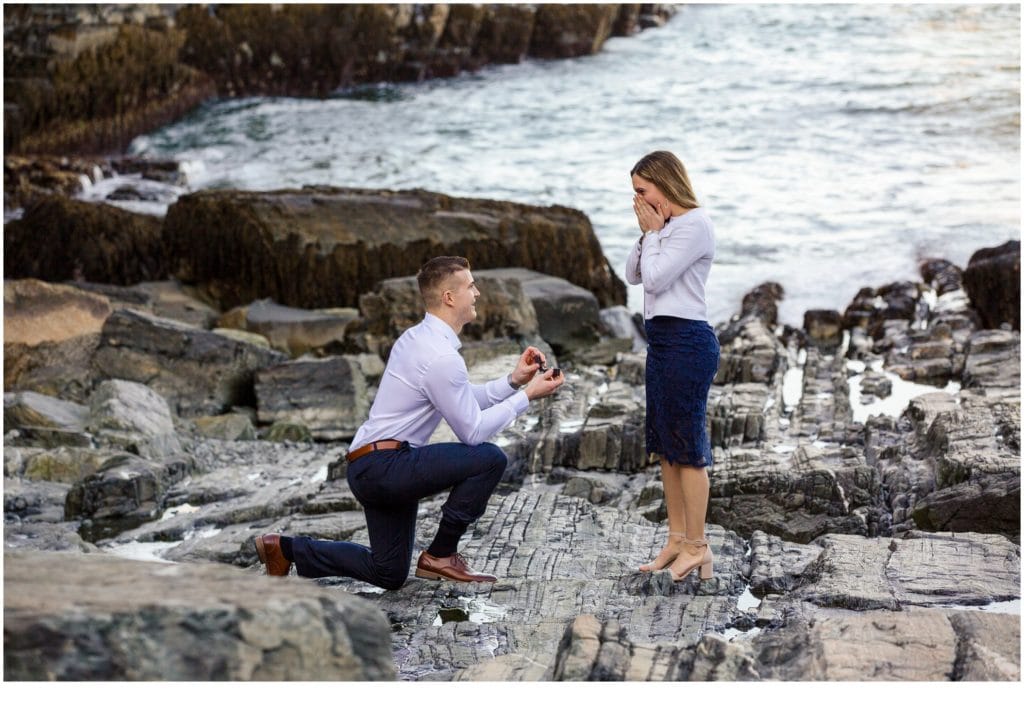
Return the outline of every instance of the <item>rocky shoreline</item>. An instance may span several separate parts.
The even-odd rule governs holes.
[[[979,251],[965,270],[937,259],[921,263],[921,278],[861,291],[845,310],[811,310],[799,330],[776,321],[784,286],[770,281],[751,290],[735,317],[717,327],[723,355],[708,407],[714,453],[708,533],[716,558],[716,578],[673,584],[667,574],[643,575],[635,567],[655,554],[667,528],[658,470],[643,450],[644,345],[638,320],[622,304],[622,283],[607,264],[585,215],[574,210],[455,198],[433,193],[310,188],[268,193],[204,192],[178,202],[163,220],[52,195],[5,229],[4,406],[5,667],[8,679],[859,680],[1020,680],[1020,243]],[[466,328],[464,354],[474,379],[496,377],[527,343],[540,344],[568,374],[565,390],[521,417],[496,439],[511,458],[501,486],[464,546],[471,563],[500,577],[492,587],[413,580],[393,593],[344,579],[270,581],[262,575],[251,537],[267,531],[367,541],[362,515],[344,480],[347,442],[368,412],[392,340],[422,315],[411,276],[423,256],[467,250],[483,293],[477,322]],[[439,519],[443,495],[423,502],[417,536],[425,547]],[[393,209],[416,219],[419,237],[389,221]],[[558,254],[537,248],[552,232],[566,244]],[[432,440],[451,439],[443,425]],[[326,286],[344,272],[344,287]]]
[[[256,95],[324,98],[347,90],[372,89],[379,83],[406,82],[453,76],[489,65],[518,63],[526,58],[555,59],[596,54],[610,36],[628,36],[663,23],[677,11],[672,4],[342,4],[25,4],[4,6],[4,154],[97,154],[122,151],[134,137],[179,119],[206,100]]]

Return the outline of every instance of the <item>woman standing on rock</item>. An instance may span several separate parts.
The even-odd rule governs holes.
[[[668,151],[655,151],[643,157],[631,170],[635,212],[642,235],[628,256],[625,275],[628,283],[644,285],[644,315],[648,346],[646,366],[646,442],[648,452],[659,455],[669,524],[668,541],[653,561],[640,567],[641,572],[669,568],[676,582],[698,569],[702,580],[713,576],[712,556],[704,531],[709,494],[708,468],[713,462],[706,426],[706,406],[709,389],[718,367],[720,345],[708,321],[705,287],[715,252],[713,224],[705,210],[699,205],[682,161]]]

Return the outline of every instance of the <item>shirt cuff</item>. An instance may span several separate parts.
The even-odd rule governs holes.
[[[525,390],[518,390],[510,397],[507,400],[515,411],[517,416],[525,412],[529,406],[529,400],[526,394]]]
[[[512,388],[508,381],[508,375],[493,380],[488,383],[488,392],[491,397],[497,398],[497,401],[503,401],[509,398],[517,391]]]

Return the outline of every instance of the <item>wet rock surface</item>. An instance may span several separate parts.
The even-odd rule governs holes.
[[[617,332],[624,346],[600,361],[558,352],[527,290],[527,273],[473,269],[494,295],[462,347],[474,382],[505,374],[527,342],[540,346],[568,375],[562,391],[532,408],[494,439],[509,456],[509,466],[486,511],[459,545],[471,564],[500,578],[490,586],[410,579],[395,592],[343,578],[266,580],[252,537],[271,532],[369,543],[361,508],[345,482],[347,437],[363,418],[383,368],[380,355],[418,314],[411,277],[383,279],[350,324],[377,339],[361,354],[289,355],[155,314],[150,291],[107,287],[112,311],[77,383],[52,381],[49,395],[25,390],[5,393],[5,571],[22,588],[59,557],[93,558],[106,580],[81,567],[83,592],[104,580],[111,601],[128,576],[143,583],[116,608],[90,598],[81,624],[38,605],[17,607],[17,630],[38,630],[41,643],[64,652],[40,659],[38,646],[6,645],[4,666],[22,678],[82,678],[92,668],[103,678],[287,678],[363,678],[418,680],[1019,680],[1020,476],[1019,333],[1008,329],[983,329],[947,266],[926,282],[897,284],[871,296],[870,310],[835,343],[822,343],[775,322],[782,287],[770,282],[751,291],[737,316],[717,328],[723,359],[709,399],[708,422],[714,454],[707,532],[715,558],[713,579],[672,582],[670,574],[637,571],[657,554],[668,532],[658,465],[644,448],[644,362],[628,324]],[[103,650],[121,651],[122,641],[180,651],[202,643],[165,636],[156,621],[212,621],[205,595],[220,588],[261,592],[261,609],[224,603],[220,628],[195,623],[196,634],[226,643],[199,661],[155,671],[145,661],[129,667],[104,654],[102,666],[88,667],[82,625],[98,631]],[[329,639],[343,628],[351,640],[375,640],[387,662],[354,662]],[[421,501],[415,552],[428,547],[440,520],[444,494]],[[166,577],[186,577],[197,589],[169,598],[160,587]],[[28,357],[50,357],[67,340],[23,346]],[[257,645],[240,633],[242,619],[267,621]],[[316,631],[301,662],[289,665],[303,627]],[[336,601],[354,601],[368,613],[339,621]],[[906,380],[907,367],[939,384]],[[941,375],[921,370],[936,359],[944,362]],[[443,422],[432,441],[453,439]],[[157,561],[132,563],[111,554]]]

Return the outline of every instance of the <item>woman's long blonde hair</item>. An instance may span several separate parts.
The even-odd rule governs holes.
[[[637,175],[652,183],[673,203],[681,206],[686,209],[693,209],[700,206],[690,182],[684,165],[673,153],[666,151],[654,151],[642,157],[630,171],[630,176]]]

